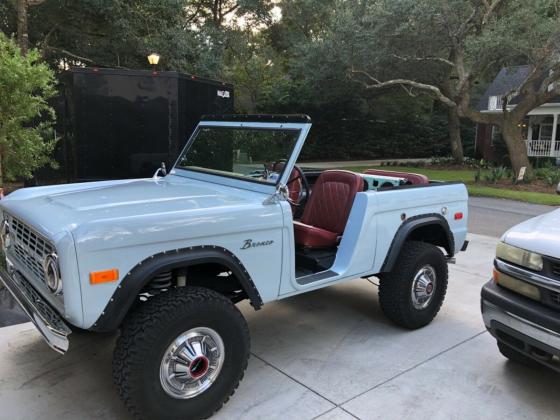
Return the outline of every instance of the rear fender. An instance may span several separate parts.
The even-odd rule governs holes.
[[[399,255],[403,246],[407,240],[423,240],[428,243],[443,247],[447,253],[447,257],[450,258],[455,254],[455,247],[453,235],[446,219],[441,215],[434,213],[415,216],[408,219],[401,224],[394,237],[380,272],[391,272],[398,260]],[[422,239],[423,234],[430,231],[434,234],[432,239],[428,237]]]

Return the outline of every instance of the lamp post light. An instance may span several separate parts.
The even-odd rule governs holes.
[[[154,52],[147,56],[149,64],[153,66],[153,74],[156,74],[156,70],[160,57],[160,55]]]

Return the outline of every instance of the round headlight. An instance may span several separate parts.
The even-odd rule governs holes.
[[[9,225],[7,220],[4,220],[1,225],[0,230],[0,240],[1,246],[3,251],[6,251],[11,245],[11,239],[9,231]]]
[[[46,285],[54,295],[59,295],[62,291],[62,280],[60,274],[57,254],[53,254],[47,255],[45,259],[43,265]]]

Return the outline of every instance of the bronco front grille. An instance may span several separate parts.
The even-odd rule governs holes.
[[[21,221],[9,215],[7,217],[10,235],[13,243],[12,249],[10,250],[14,258],[31,273],[44,283],[45,281],[43,266],[43,262],[46,256],[54,252],[53,246]]]

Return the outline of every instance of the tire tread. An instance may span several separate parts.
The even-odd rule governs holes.
[[[250,336],[247,324],[242,315],[228,298],[210,289],[189,286],[170,290],[154,297],[142,304],[133,312],[127,316],[121,330],[121,334],[116,343],[113,360],[113,380],[118,390],[118,394],[134,418],[143,419],[145,414],[137,404],[133,396],[135,385],[130,381],[134,376],[134,367],[142,365],[142,360],[139,360],[139,349],[151,343],[155,339],[153,336],[159,325],[176,317],[186,308],[195,306],[203,301],[212,306],[229,309],[230,315],[238,317],[237,322],[243,326],[243,336],[246,348],[250,348]],[[210,414],[201,418],[208,418],[221,408],[231,397],[236,391],[248,365],[249,351],[242,362],[242,368],[233,388],[220,404],[212,408]]]
[[[387,317],[397,325],[410,329],[415,329],[425,325],[420,325],[412,319],[409,307],[403,298],[408,292],[410,285],[408,277],[414,270],[421,256],[431,250],[440,254],[444,262],[444,279],[438,278],[438,283],[437,287],[443,287],[442,295],[437,307],[433,313],[430,321],[437,315],[443,303],[447,289],[448,266],[441,251],[435,246],[428,243],[416,241],[406,241],[399,255],[398,264],[392,272],[380,274],[379,295],[379,301],[382,310]]]

